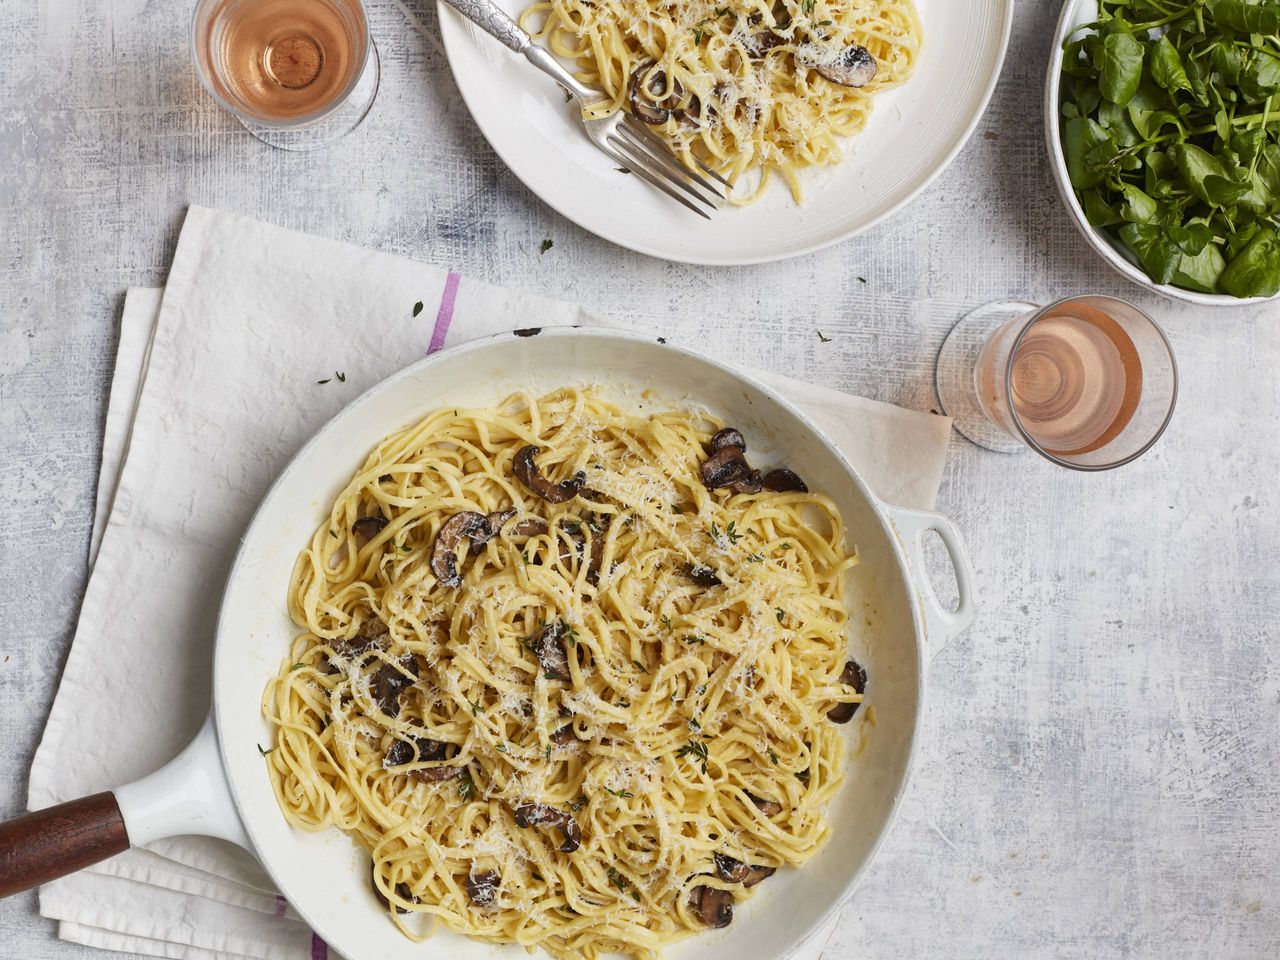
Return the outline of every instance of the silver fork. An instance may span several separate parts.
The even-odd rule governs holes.
[[[716,211],[726,198],[727,181],[700,161],[695,160],[702,173],[689,169],[664,142],[628,112],[620,111],[607,118],[583,121],[584,128],[591,141],[614,161],[704,218],[711,219],[708,210]],[[583,106],[602,99],[601,93],[582,84],[546,49],[532,40],[526,32],[491,0],[444,0],[469,20],[553,78]]]

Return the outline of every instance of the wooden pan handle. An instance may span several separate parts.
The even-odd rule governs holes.
[[[130,844],[124,820],[113,792],[104,792],[31,813],[0,824],[0,897],[5,897],[76,871],[126,850]]]

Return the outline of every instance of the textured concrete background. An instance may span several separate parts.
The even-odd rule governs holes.
[[[1280,562],[1280,502],[1276,480],[1280,307],[1210,312],[1153,299],[1106,270],[1072,230],[1049,181],[1040,133],[1040,93],[1057,0],[1019,0],[1010,60],[988,117],[950,172],[891,224],[823,253],[767,268],[699,269],[653,261],[607,245],[553,214],[508,173],[474,130],[443,60],[433,6],[422,0],[372,0],[373,29],[383,52],[384,90],[360,133],[314,156],[278,153],[250,138],[202,93],[188,63],[188,4],[128,0],[0,1],[0,248],[0,756],[0,814],[16,814],[82,594],[102,421],[124,287],[162,284],[184,207],[193,201],[449,266],[476,277],[585,303],[626,323],[657,323],[710,353],[923,410],[934,406],[931,362],[948,327],[967,307],[1008,295],[1039,300],[1090,290],[1133,298],[1165,322],[1183,368],[1183,398],[1170,432],[1147,458],[1106,476],[1076,475],[1030,457],[1002,458],[955,440],[941,503],[968,535],[985,609],[977,626],[933,663],[925,744],[903,815],[827,954],[844,958],[1254,958],[1280,955]],[[30,894],[0,903],[0,955],[36,958],[85,958],[91,952],[57,942]]]

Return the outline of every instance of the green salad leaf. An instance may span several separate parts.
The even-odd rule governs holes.
[[[1064,51],[1061,133],[1068,175],[1090,224],[1117,239],[1156,282],[1240,297],[1267,296],[1280,292],[1280,0],[1100,0],[1098,19],[1068,36]]]

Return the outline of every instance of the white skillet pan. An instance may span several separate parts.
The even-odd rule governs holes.
[[[229,576],[217,625],[213,714],[194,742],[172,763],[141,781],[0,825],[0,894],[7,894],[80,868],[131,846],[178,834],[210,834],[252,850],[288,900],[324,940],[350,960],[418,960],[431,954],[457,960],[526,956],[518,947],[498,947],[442,932],[428,945],[412,944],[395,929],[369,890],[369,858],[336,830],[315,834],[290,829],[279,812],[257,744],[269,745],[272,733],[260,715],[259,698],[297,631],[286,614],[286,588],[295,558],[355,469],[381,437],[441,406],[478,407],[523,387],[536,393],[566,384],[596,383],[618,398],[645,406],[703,406],[744,431],[757,464],[786,463],[838,503],[863,562],[850,575],[851,654],[868,669],[868,703],[848,729],[847,781],[828,811],[833,833],[824,851],[802,869],[779,871],[723,930],[694,937],[667,952],[670,960],[710,956],[762,960],[786,957],[815,932],[848,897],[886,833],[904,790],[921,719],[926,663],[945,643],[969,625],[975,613],[970,568],[955,526],[939,515],[880,504],[836,448],[789,403],[742,372],[645,337],[610,331],[550,328],[536,336],[504,335],[459,346],[419,362],[371,389],[334,418],[301,450],[272,487],[249,526]],[[924,578],[922,537],[931,530],[941,537],[956,571],[960,602],[955,613],[943,608]]]

